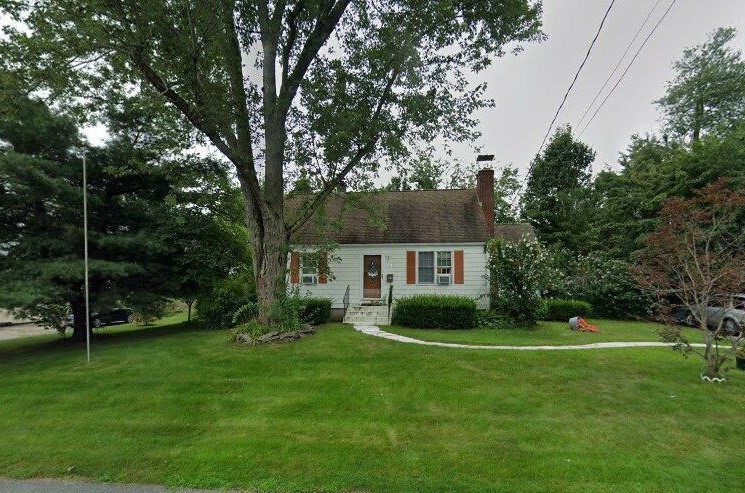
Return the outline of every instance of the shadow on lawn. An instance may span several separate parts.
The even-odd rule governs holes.
[[[111,331],[92,332],[91,346],[110,346],[165,338],[203,330],[200,323],[194,321],[188,322],[184,321],[176,324],[147,326],[117,330],[119,327],[113,326]],[[45,336],[22,338],[6,341],[0,345],[0,364],[8,362],[15,358],[23,358],[36,355],[60,354],[85,350],[85,342],[80,343],[72,341],[70,337],[50,339]]]

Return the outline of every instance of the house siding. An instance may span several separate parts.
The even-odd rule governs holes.
[[[346,287],[350,286],[350,305],[359,305],[363,301],[362,268],[364,255],[381,255],[381,298],[386,298],[392,284],[394,298],[419,294],[447,294],[467,296],[474,299],[481,308],[488,308],[488,279],[487,258],[483,243],[445,243],[411,244],[396,243],[398,244],[367,244],[341,245],[327,256],[331,273],[327,283],[314,285],[290,284],[290,289],[298,287],[300,294],[304,296],[323,297],[332,299],[332,308],[342,308]],[[426,284],[407,284],[407,251],[463,251],[463,283],[446,285]],[[294,251],[314,251],[313,247],[295,247]],[[387,279],[388,274],[393,274],[393,282],[388,284]]]

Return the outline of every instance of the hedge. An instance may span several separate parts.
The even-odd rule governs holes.
[[[301,298],[301,302],[300,317],[303,322],[313,325],[320,325],[329,321],[331,314],[331,310],[332,300],[327,298]]]
[[[558,299],[548,299],[545,300],[547,311],[546,320],[561,321],[568,321],[570,318],[579,316],[586,317],[592,314],[592,306],[587,302],[578,300]]]
[[[464,296],[442,295],[415,295],[413,296],[400,298],[395,301],[392,319],[393,324],[416,328],[470,329],[476,325],[476,304],[474,300]]]

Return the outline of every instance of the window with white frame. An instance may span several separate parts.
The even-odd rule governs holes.
[[[303,253],[300,258],[301,268],[301,282],[306,285],[317,284],[318,278],[318,258],[316,254],[308,253]]]
[[[452,280],[452,251],[422,251],[418,253],[418,282],[421,284],[450,284]]]
[[[437,263],[436,272],[437,276],[448,276],[448,281],[452,275],[452,256],[450,251],[437,251]]]

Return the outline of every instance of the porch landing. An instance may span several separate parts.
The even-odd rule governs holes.
[[[369,325],[389,325],[390,321],[388,318],[388,305],[383,305],[379,306],[375,305],[361,305],[357,306],[349,306],[342,322],[346,324]]]

